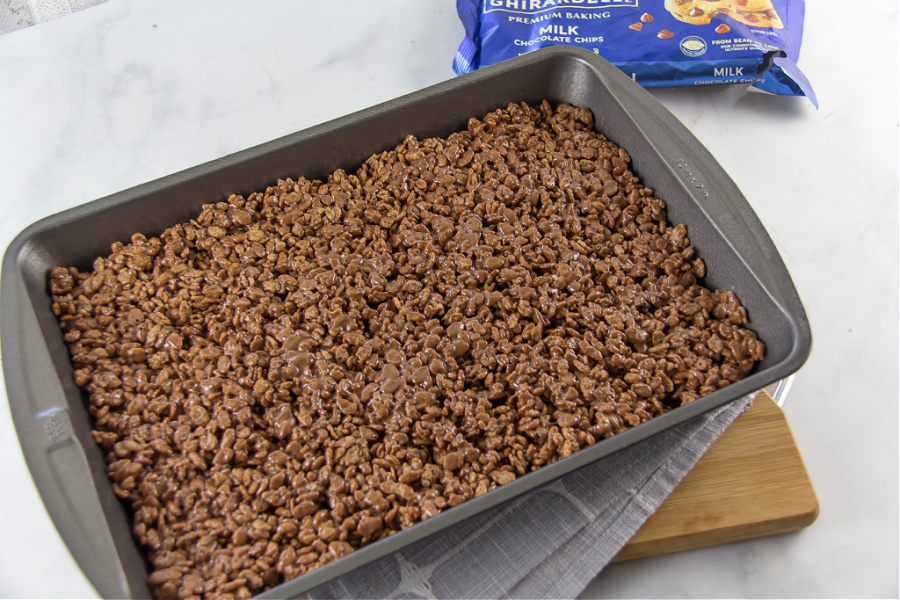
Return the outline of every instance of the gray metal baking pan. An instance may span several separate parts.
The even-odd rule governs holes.
[[[767,357],[748,378],[593,446],[264,593],[261,597],[293,597],[536,487],[786,377],[801,367],[811,348],[810,326],[787,269],[758,218],[735,184],[691,133],[648,93],[598,56],[578,49],[558,47],[530,53],[362,111],[48,217],[23,231],[5,252],[0,283],[0,340],[9,402],[24,456],[51,518],[85,575],[103,597],[149,597],[144,560],[131,536],[127,511],[112,492],[101,452],[90,436],[91,425],[81,391],[74,385],[67,351],[50,306],[46,278],[50,267],[75,265],[85,269],[115,241],[128,241],[134,232],[154,235],[197,214],[202,204],[219,201],[232,193],[249,194],[286,177],[324,178],[336,169],[354,170],[370,155],[396,146],[408,133],[420,138],[447,134],[465,127],[468,119],[513,102],[566,102],[593,110],[597,129],[629,152],[635,173],[667,203],[670,221],[687,224],[692,243],[707,263],[706,285],[735,292],[749,312],[751,326],[767,346]]]

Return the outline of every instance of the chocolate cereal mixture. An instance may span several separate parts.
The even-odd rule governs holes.
[[[49,274],[53,307],[68,343],[78,385],[85,390],[115,492],[133,511],[133,532],[153,567],[148,580],[157,597],[247,598],[486,492],[599,441],[743,378],[764,355],[764,345],[745,327],[746,311],[732,293],[703,288],[704,264],[689,243],[685,225],[667,226],[665,205],[629,171],[629,154],[592,130],[590,111],[545,102],[538,106],[510,104],[444,139],[408,137],[395,149],[372,156],[353,175],[338,170],[325,181],[283,180],[263,191],[204,206],[199,216],[151,238],[138,234],[95,261],[90,272],[58,267]]]

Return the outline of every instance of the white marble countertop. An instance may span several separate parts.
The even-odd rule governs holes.
[[[810,358],[797,377],[785,408],[822,505],[817,523],[798,533],[612,565],[584,593],[588,597],[898,597],[898,9],[895,1],[875,0],[849,12],[844,2],[810,2],[801,67],[819,93],[820,111],[803,99],[748,94],[740,88],[661,90],[653,93],[693,131],[737,182],[769,231],[793,277],[812,324],[814,343]],[[0,248],[39,218],[453,77],[450,65],[462,31],[452,2],[358,0],[333,3],[279,0],[251,4],[234,0],[112,0],[88,10],[0,37]],[[25,466],[3,391],[0,395],[0,597],[96,597],[52,526]]]

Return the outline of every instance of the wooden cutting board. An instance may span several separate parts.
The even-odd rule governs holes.
[[[819,506],[813,487],[783,412],[767,393],[761,392],[748,410],[725,431],[654,514],[635,535],[614,560],[620,561],[794,531],[812,524],[818,516]]]

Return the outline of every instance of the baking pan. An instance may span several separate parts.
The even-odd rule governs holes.
[[[94,443],[82,393],[74,384],[67,350],[49,303],[47,272],[54,266],[77,266],[84,270],[115,241],[128,242],[133,232],[155,235],[198,214],[202,204],[223,200],[231,194],[250,194],[287,177],[324,178],[338,168],[353,171],[372,154],[392,148],[410,134],[420,137],[443,136],[466,127],[467,120],[512,102],[565,102],[593,110],[596,129],[629,152],[634,173],[667,204],[670,222],[687,224],[692,244],[707,264],[706,286],[735,292],[748,311],[751,327],[767,347],[767,356],[748,378],[599,443],[262,594],[266,597],[294,597],[325,582],[543,484],[790,375],[804,363],[812,344],[809,324],[790,277],[766,231],[734,183],[690,132],[649,94],[601,58],[580,49],[559,47],[534,52],[359,112],[48,217],[24,230],[5,251],[0,282],[0,339],[9,403],[24,455],[49,514],[76,561],[103,597],[149,597],[144,560],[131,536],[127,511],[113,493],[101,451]]]

